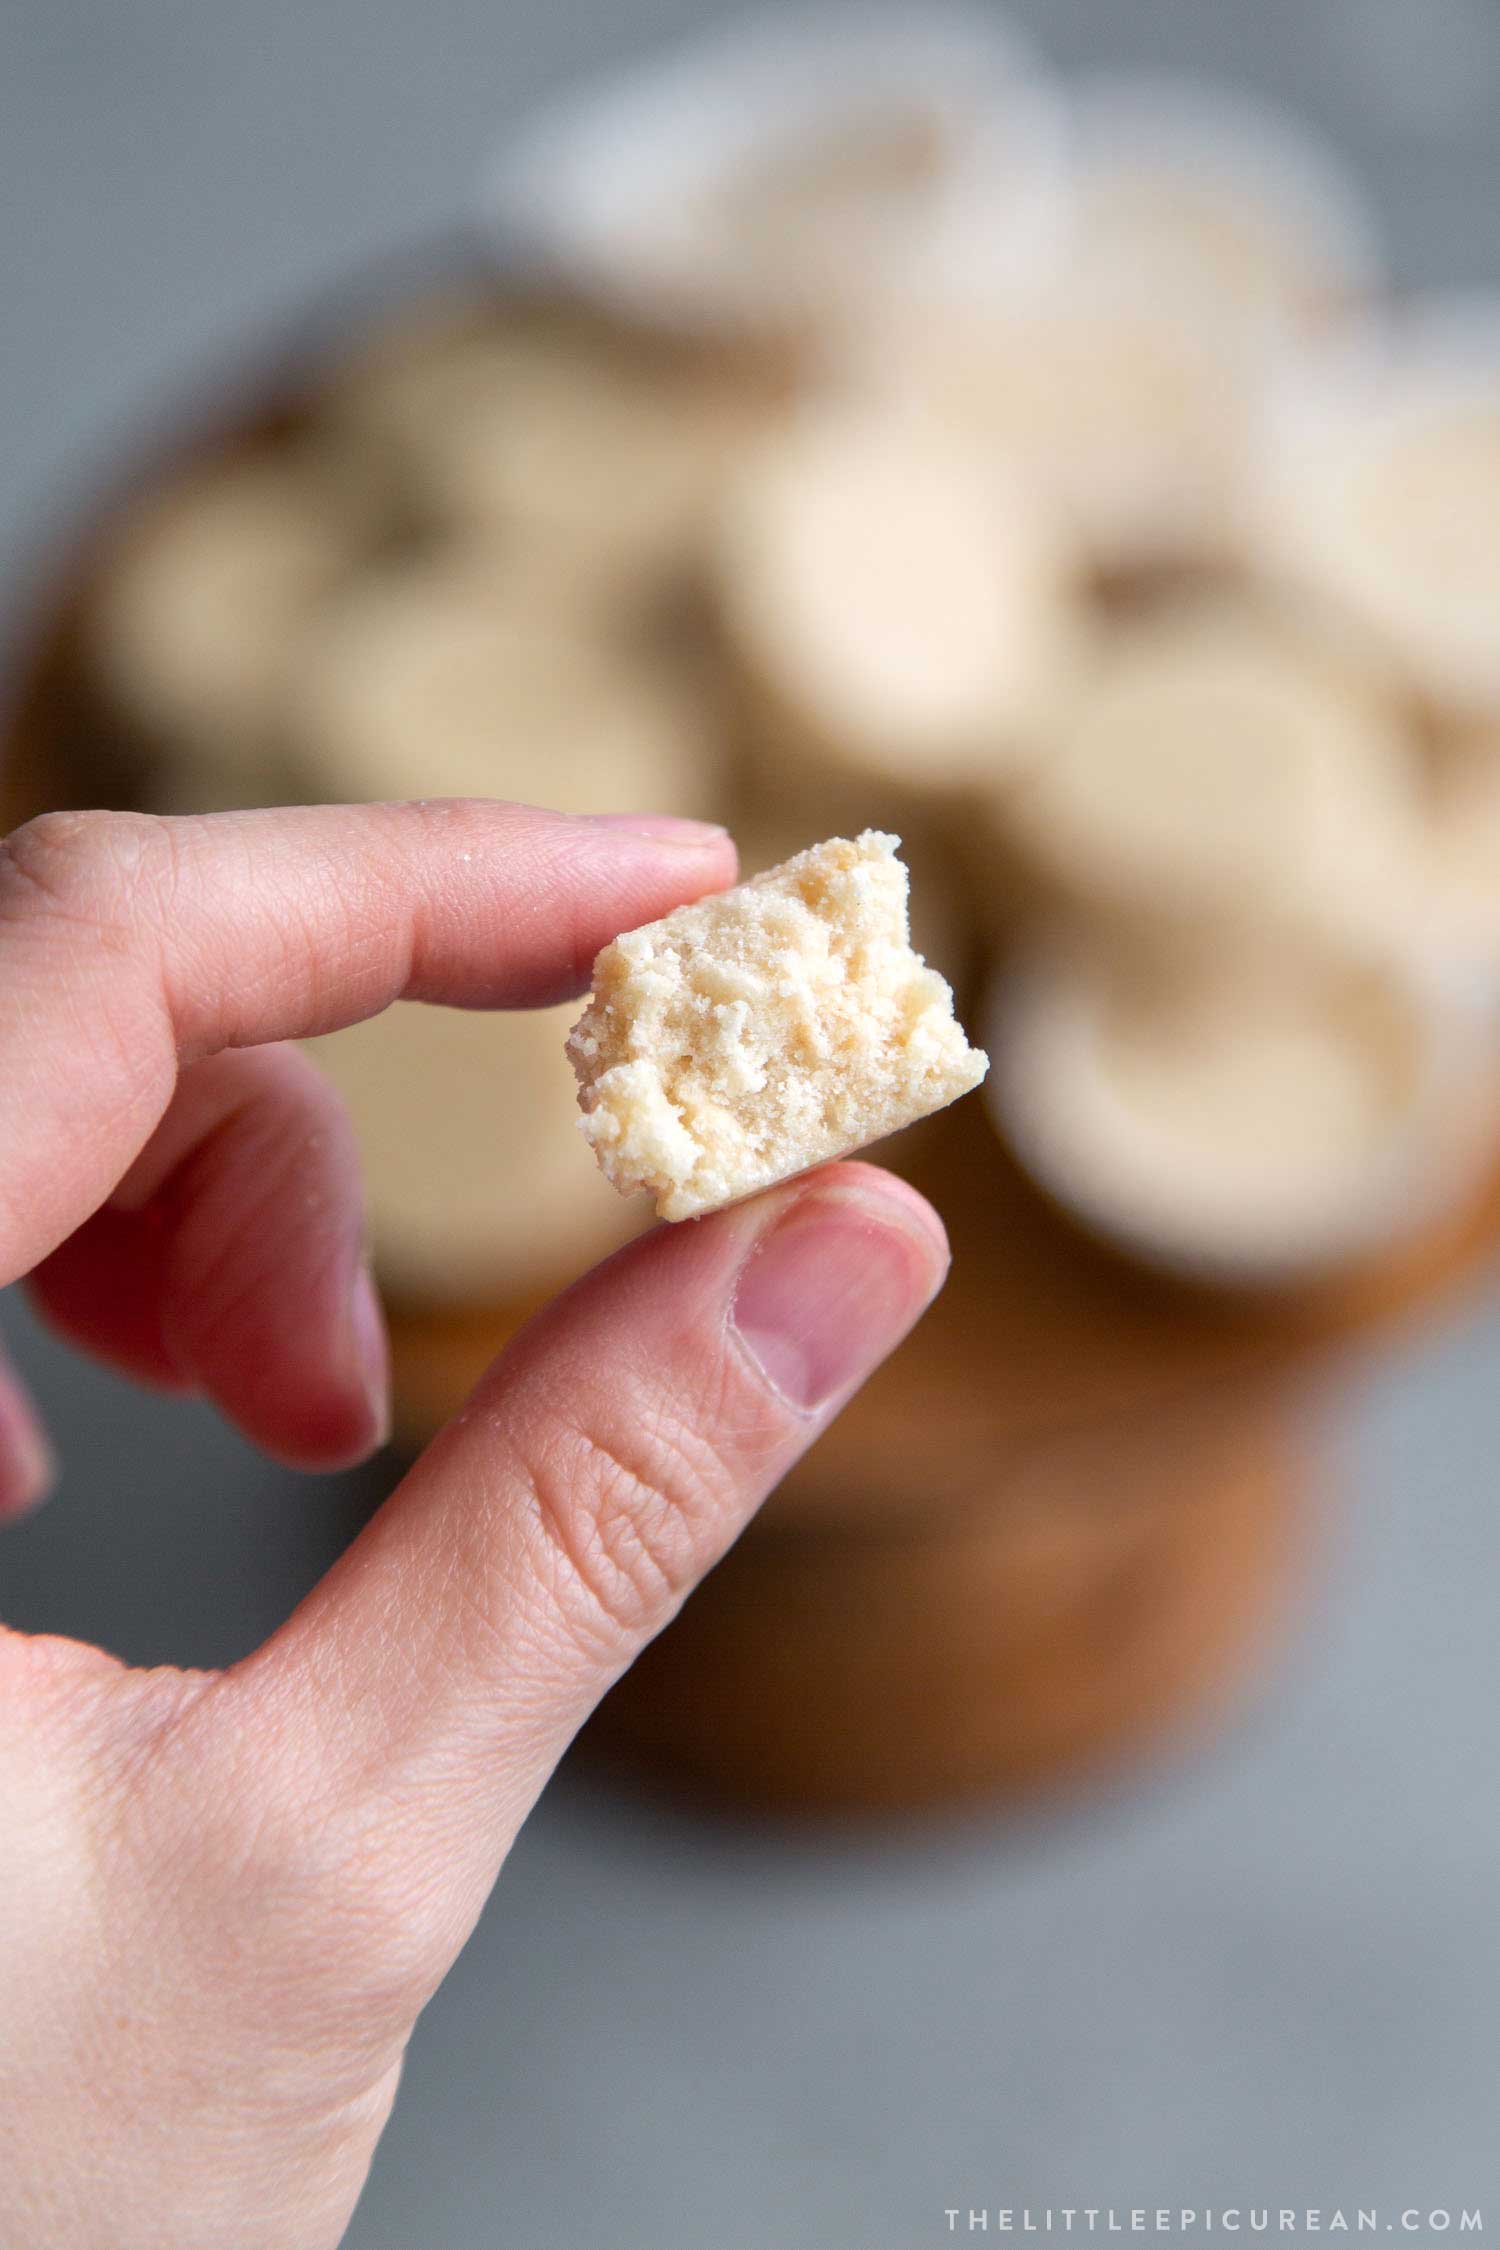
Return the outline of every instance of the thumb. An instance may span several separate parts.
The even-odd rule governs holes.
[[[353,1546],[276,1636],[219,1686],[270,1711],[282,1743],[298,1745],[299,1789],[334,1823],[344,1811],[365,1834],[378,1806],[385,1857],[415,1876],[407,1895],[442,1893],[441,1925],[462,1940],[517,1829],[569,1741],[606,1690],[737,1536],[761,1500],[926,1307],[947,1269],[947,1241],[931,1207],[891,1174],[852,1162],[829,1167],[738,1207],[652,1234],[621,1252],[544,1311],[512,1345]]]

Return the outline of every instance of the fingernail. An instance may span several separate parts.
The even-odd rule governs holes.
[[[391,1424],[390,1367],[387,1327],[379,1295],[369,1267],[362,1263],[353,1282],[350,1304],[350,1335],[356,1367],[372,1411],[376,1434],[371,1442],[380,1446],[389,1439]]]
[[[914,1196],[866,1187],[810,1191],[799,1198],[756,1244],[740,1273],[731,1318],[741,1342],[769,1384],[797,1410],[808,1413],[822,1408],[866,1375],[894,1348],[934,1296],[947,1268],[947,1251],[936,1222]]]
[[[49,1442],[28,1407],[0,1387],[0,1521],[17,1518],[29,1512],[48,1494],[56,1480],[57,1463]]]
[[[721,825],[678,816],[628,813],[613,813],[588,816],[594,825],[660,843],[684,845],[698,849],[725,838],[729,832]]]

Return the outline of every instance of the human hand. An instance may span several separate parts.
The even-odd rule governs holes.
[[[939,1223],[918,1196],[878,1170],[845,1163],[630,1246],[559,1299],[522,1333],[328,1576],[260,1650],[223,1673],[131,1669],[79,1642],[0,1631],[0,2242],[59,2250],[335,2244],[346,2225],[393,2098],[412,2023],[462,1947],[520,1824],[583,1718],[939,1286],[947,1255]],[[605,940],[733,878],[729,840],[695,824],[572,820],[500,804],[439,804],[155,819],[54,814],[0,841],[0,1286],[25,1274],[44,1312],[85,1349],[146,1382],[206,1391],[247,1434],[282,1459],[313,1468],[350,1464],[382,1439],[388,1388],[381,1316],[363,1264],[356,1162],[347,1122],[308,1059],[280,1042],[346,1025],[402,997],[473,1006],[538,1005],[580,990]],[[48,1478],[46,1444],[14,1377],[0,1365],[0,1515],[29,1506]]]

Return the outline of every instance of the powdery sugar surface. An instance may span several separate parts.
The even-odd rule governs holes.
[[[612,942],[596,960],[591,1001],[567,1043],[579,1084],[583,1129],[606,1175],[622,1194],[648,1188],[665,1220],[690,1218],[867,1145],[942,1107],[981,1083],[988,1065],[954,1020],[950,987],[909,947],[906,867],[895,857],[899,838],[867,830],[856,840],[830,839],[735,889],[682,909]]]

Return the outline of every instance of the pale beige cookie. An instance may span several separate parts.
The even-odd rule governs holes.
[[[1450,730],[1429,748],[1424,806],[1424,918],[1421,930],[1432,950],[1461,968],[1465,963],[1492,977],[1500,973],[1500,725]]]
[[[1058,709],[1034,766],[995,806],[996,828],[1072,909],[1187,924],[1196,930],[1375,927],[1393,912],[1415,876],[1419,780],[1416,749],[1380,678],[1364,674],[1248,605],[1227,600],[1184,603],[1119,630]]]
[[[415,519],[459,535],[475,532],[570,555],[579,571],[640,587],[684,575],[700,560],[713,507],[735,455],[770,409],[768,385],[664,350],[654,352],[566,314],[519,310],[374,361],[331,389],[325,411],[384,458]]]
[[[308,1044],[350,1107],[359,1144],[375,1260],[382,1282],[402,1303],[433,1305],[523,1299],[562,1286],[633,1232],[632,1219],[580,1154],[574,1131],[576,1091],[561,1047],[574,1007],[501,1014],[406,1003],[368,1021]]]
[[[1500,711],[1500,300],[1471,299],[1412,306],[1379,332],[1291,368],[1276,389],[1267,421],[1264,474],[1249,519],[1252,544],[1263,568],[1356,629],[1404,669],[1414,688],[1440,712],[1491,719]]]
[[[364,450],[374,472],[404,491],[409,513],[431,513],[435,501],[430,483],[442,460],[448,432],[511,394],[525,395],[561,358],[571,362],[579,347],[574,329],[539,311],[482,305],[462,299],[437,305],[421,304],[409,315],[385,321],[371,336],[359,339],[326,370],[318,404],[322,420],[331,432]]]
[[[910,945],[953,989],[956,1013],[973,999],[985,961],[987,931],[975,909],[967,866],[955,849],[945,821],[920,815],[919,808],[908,803],[902,816],[901,858],[909,872],[908,905]],[[753,797],[736,803],[730,821],[744,880],[775,869],[828,836],[859,827],[860,809],[871,810],[871,791],[856,781],[830,777],[822,787],[786,791],[775,804]],[[940,1112],[881,1142],[876,1153],[880,1164],[907,1174],[942,1123]]]
[[[647,1188],[662,1218],[687,1219],[863,1147],[946,1105],[981,1082],[987,1065],[954,1021],[950,988],[909,948],[905,874],[894,838],[868,831],[856,841],[832,839],[755,879],[617,939],[596,960],[591,1000],[567,1042],[578,1081],[583,1130],[607,1176],[623,1195]]]
[[[925,0],[918,6],[784,6],[717,27],[611,81],[585,89],[507,140],[491,175],[491,213],[507,257],[668,332],[790,343],[810,357],[837,355],[869,322],[913,317],[948,296],[996,287],[1049,261],[1062,231],[1066,194],[1061,106],[1036,58],[991,11]]]
[[[1223,88],[1132,77],[1092,81],[1078,93],[1070,222],[1063,249],[1038,279],[888,336],[881,380],[929,400],[934,411],[1026,468],[1100,570],[1130,571],[1225,561],[1236,550],[1245,491],[1255,479],[1265,374],[1293,336],[1360,302],[1375,284],[1374,233],[1344,169],[1297,127]]]
[[[808,411],[747,459],[726,509],[717,552],[718,598],[729,646],[753,689],[769,708],[760,720],[770,765],[780,752],[793,768],[810,757],[828,768],[920,794],[949,795],[1010,762],[1070,647],[1073,618],[1064,558],[1028,493],[924,414],[830,403]]]
[[[490,526],[535,544],[576,554],[598,573],[667,584],[686,578],[701,562],[717,504],[736,461],[766,415],[764,400],[718,380],[677,378],[662,370],[625,369],[602,356],[561,360],[488,402],[478,402],[467,419],[434,436],[431,491],[449,521]]]
[[[857,803],[869,804],[870,792],[851,779],[848,783],[752,793],[735,807],[730,823],[739,854],[741,874],[746,879],[774,869],[813,846],[842,825],[857,827]],[[961,866],[940,823],[930,822],[902,835],[902,857],[910,873],[909,914],[911,941],[917,951],[955,987],[960,986],[971,963],[973,936],[965,917]]]
[[[1476,1185],[1492,1155],[1496,1122],[1495,1075],[1480,1019],[1399,967],[1316,956],[1141,972],[1128,958],[1056,952],[1035,954],[998,986],[987,1021],[996,1062],[987,1098],[996,1123],[1038,1181],[1081,1221],[1151,1263],[1221,1281],[1276,1282],[1353,1263],[1427,1224]]]
[[[1183,307],[1119,275],[1063,270],[1045,284],[957,320],[932,322],[894,341],[880,372],[885,388],[924,407],[960,442],[1003,465],[1015,465],[1090,567],[1113,573],[1222,560],[1233,544],[1257,408],[1259,373],[1238,343]]]
[[[372,532],[369,506],[336,468],[311,451],[289,451],[236,461],[186,477],[148,502],[131,518],[104,567],[90,623],[90,662],[100,690],[144,739],[168,753],[203,807],[275,801],[286,779],[278,758],[282,698],[299,649],[325,604],[353,573]]]
[[[1167,74],[1120,73],[1096,75],[1076,85],[1073,113],[1074,183],[1070,265],[1079,276],[1103,274],[1138,284],[1164,301],[1176,300],[1196,322],[1264,344],[1319,328],[1373,296],[1382,278],[1377,227],[1361,184],[1339,156],[1294,115],[1227,84]]]
[[[947,321],[937,317],[890,333],[879,372],[883,383],[925,397],[957,426],[1024,464],[1095,565],[1111,574],[1223,561],[1235,551],[1246,486],[1254,480],[1264,381],[1289,339],[1359,302],[1373,290],[1378,262],[1363,200],[1335,158],[1290,121],[1223,88],[1183,80],[1128,76],[1094,79],[1078,92],[1070,224],[1060,253],[1028,287],[995,293]]]
[[[535,595],[537,583],[482,555],[462,554],[396,569],[357,588],[328,618],[307,650],[289,702],[289,730],[324,795],[355,801],[458,795],[490,796],[546,805],[568,812],[643,811],[698,813],[718,802],[720,750],[716,730],[692,680]]]

